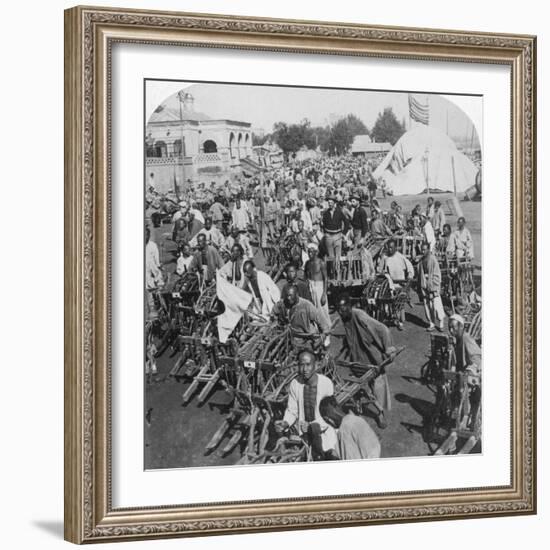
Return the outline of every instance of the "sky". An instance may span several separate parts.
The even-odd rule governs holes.
[[[183,87],[195,97],[195,110],[202,112],[214,119],[228,119],[250,122],[255,131],[263,130],[267,133],[271,132],[274,123],[281,121],[291,124],[306,118],[315,126],[328,124],[350,113],[357,115],[371,129],[379,113],[386,107],[391,107],[400,121],[404,119],[409,125],[408,93],[399,92],[303,88],[292,87],[233,84],[174,82],[148,82],[146,103],[148,113]],[[456,138],[470,141],[472,137],[472,120],[455,104],[459,99],[474,104],[475,110],[482,111],[482,97],[455,97],[432,94],[418,96],[422,99],[427,97],[430,111],[430,124]],[[477,140],[477,132],[475,135],[474,146]]]

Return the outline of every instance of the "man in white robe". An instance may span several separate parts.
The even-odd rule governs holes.
[[[319,404],[323,398],[334,394],[334,385],[329,378],[316,372],[316,360],[314,354],[306,350],[299,353],[299,369],[298,376],[289,385],[287,406],[283,420],[275,421],[275,428],[278,433],[282,433],[294,425],[299,435],[304,436],[309,442],[312,448],[313,459],[320,460],[335,458],[336,453],[337,437],[334,428],[325,422],[319,411]]]
[[[256,311],[265,316],[270,315],[276,303],[280,300],[281,296],[280,290],[268,274],[260,270],[257,270],[252,260],[247,260],[244,265],[244,271],[246,280],[243,289],[251,293],[253,297],[253,304]]]
[[[242,204],[240,199],[237,199],[234,207],[232,211],[232,224],[240,231],[246,231],[248,228],[248,224],[251,223],[250,215],[248,209]]]
[[[456,258],[465,258],[470,260],[474,259],[474,243],[469,229],[465,227],[466,223],[464,217],[459,217],[457,221],[458,228],[451,234],[447,249],[447,253],[456,254]]]

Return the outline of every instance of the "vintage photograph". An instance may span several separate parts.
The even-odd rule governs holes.
[[[144,82],[144,281],[145,323],[144,468],[155,469],[482,453],[482,176],[483,154],[481,128],[483,97],[433,93],[156,80]],[[460,106],[475,105],[476,120]]]

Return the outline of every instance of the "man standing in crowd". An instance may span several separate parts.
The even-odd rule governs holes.
[[[228,212],[227,208],[221,203],[221,198],[218,194],[209,209],[209,212],[212,218],[213,222],[216,227],[221,228],[225,216]]]
[[[330,320],[327,295],[327,271],[325,262],[319,257],[317,245],[310,243],[307,249],[308,259],[304,267],[304,272],[309,285],[313,303],[326,318]]]
[[[188,226],[189,224],[189,218],[187,214],[177,218],[174,223],[172,234],[172,239],[178,247],[185,242],[189,242],[190,238],[191,238]]]
[[[432,219],[432,224],[436,238],[438,238],[443,232],[443,228],[446,223],[446,218],[445,213],[440,201],[435,201],[434,206],[434,213]]]
[[[376,197],[377,185],[376,181],[373,176],[372,173],[370,166],[368,166],[367,170],[367,174],[368,188],[371,206]]]
[[[351,217],[351,225],[353,230],[354,244],[356,245],[363,240],[369,229],[368,218],[367,213],[364,207],[360,205],[360,200],[358,196],[354,195],[350,199],[352,208]]]
[[[426,330],[430,332],[435,329],[435,323],[438,322],[437,329],[443,333],[445,315],[440,293],[441,289],[441,274],[439,264],[428,243],[425,241],[422,245],[422,257],[418,267],[418,281],[419,293],[424,305],[425,314],[429,325]]]
[[[178,247],[177,253],[176,268],[176,274],[181,276],[188,271],[190,265],[193,258],[191,254],[191,248],[188,242],[184,240]]]
[[[189,210],[186,217],[187,221],[187,226],[190,240],[194,238],[204,226],[200,220],[196,218],[194,210]]]
[[[396,240],[390,239],[386,246],[387,250],[387,254],[383,257],[380,272],[390,277],[392,283],[397,291],[401,287],[400,282],[411,280],[414,276],[414,269],[410,261],[404,255],[397,251],[396,246]],[[405,313],[403,308],[399,314],[400,316],[397,322],[397,328],[402,331],[405,318]]]
[[[297,291],[299,297],[313,303],[310,288],[308,284],[302,280],[298,279],[298,271],[293,263],[289,263],[285,269],[286,281],[282,289],[282,294],[284,295],[287,289],[292,286],[296,287]]]
[[[210,217],[206,217],[204,227],[191,239],[190,243],[192,247],[196,246],[199,235],[205,235],[208,244],[213,246],[218,250],[222,248],[225,242],[225,238],[221,232],[216,225],[213,225],[213,219]]]
[[[465,258],[471,260],[474,258],[474,246],[472,237],[470,232],[466,225],[465,217],[459,217],[457,221],[458,228],[451,234],[447,250],[449,252],[456,255],[459,259]]]
[[[337,301],[337,308],[345,330],[345,341],[344,348],[349,354],[351,361],[367,365],[381,366],[389,359],[393,359],[396,351],[390,331],[386,326],[368,315],[365,311],[357,308],[352,308],[350,299],[348,295],[342,295]],[[389,383],[383,366],[379,373],[370,385],[373,395],[377,414],[376,419],[378,426],[382,429],[386,427],[385,412],[391,410],[391,399]]]
[[[244,266],[245,260],[243,247],[238,243],[234,243],[231,249],[231,254],[230,259],[227,263],[223,265],[219,272],[219,274],[235,286],[239,288],[243,288],[245,283]]]
[[[248,259],[244,265],[245,282],[243,289],[252,294],[254,306],[257,312],[263,315],[268,316],[272,311],[274,306],[280,299],[280,290],[267,273],[257,269],[253,261]]]
[[[342,240],[343,234],[347,229],[347,221],[343,213],[337,204],[334,196],[329,196],[327,200],[328,202],[328,207],[323,214],[322,219],[322,229],[325,235],[325,240],[328,256],[339,261],[342,251]]]
[[[428,219],[428,220],[432,221],[435,212],[434,201],[433,197],[429,196],[427,200],[427,205],[425,214]]]
[[[375,237],[383,237],[392,236],[392,233],[390,229],[384,222],[380,217],[379,211],[373,208],[372,213],[371,231]]]
[[[189,271],[196,271],[201,273],[203,282],[206,284],[210,283],[215,277],[217,269],[220,269],[223,265],[223,261],[216,248],[213,246],[207,243],[206,235],[200,234],[197,239],[198,249],[194,254],[192,260],[189,265]]]
[[[423,214],[421,217],[420,223],[422,230],[422,234],[426,243],[428,243],[430,249],[432,252],[435,248],[436,240],[433,228],[429,218]]]
[[[236,244],[240,244],[243,248],[244,254],[245,259],[252,259],[254,255],[252,247],[247,232],[241,232],[237,227],[233,226],[228,237],[226,239],[223,248],[225,252],[231,252],[232,247]]]
[[[232,213],[232,220],[233,226],[237,228],[240,231],[245,231],[248,229],[248,225],[251,221],[248,211],[242,203],[240,198],[237,198]]]
[[[145,274],[146,302],[148,315],[149,319],[156,318],[157,314],[153,294],[153,292],[157,290],[163,286],[163,278],[161,270],[161,266],[158,247],[151,239],[150,227],[146,227],[145,234],[146,239],[145,254]]]

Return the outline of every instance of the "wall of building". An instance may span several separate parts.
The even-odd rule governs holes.
[[[153,144],[153,148],[158,149],[162,156],[146,156],[146,175],[153,173],[157,191],[164,193],[174,190],[174,181],[179,190],[184,189],[190,179],[194,186],[201,182],[220,184],[241,175],[240,158],[252,157],[252,136],[249,124],[207,120],[196,122],[191,121],[182,123],[178,122],[154,123],[147,126],[147,142]],[[183,170],[182,168],[182,157],[180,145],[183,133]]]

